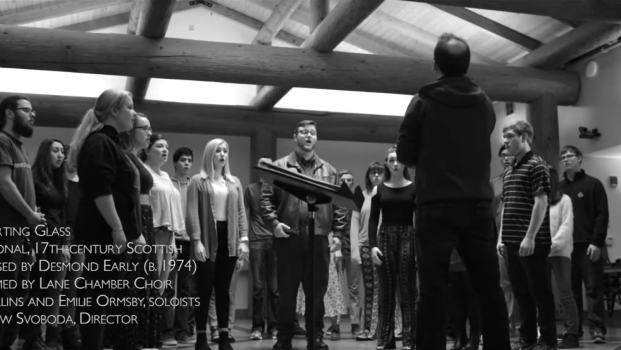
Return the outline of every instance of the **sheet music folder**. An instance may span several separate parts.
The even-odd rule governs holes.
[[[255,167],[259,172],[263,180],[289,193],[302,201],[306,202],[309,195],[315,196],[316,200],[315,205],[332,203],[354,211],[360,211],[364,201],[364,196],[360,187],[357,187],[353,193],[351,191],[345,183],[341,187],[308,176],[287,170],[271,164],[263,163]]]

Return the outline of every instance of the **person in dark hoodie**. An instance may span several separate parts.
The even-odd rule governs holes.
[[[565,146],[561,151],[561,159],[566,170],[564,177],[560,185],[563,193],[571,197],[574,213],[574,227],[573,236],[574,248],[571,256],[572,266],[572,287],[578,310],[583,310],[582,283],[585,284],[588,311],[587,318],[593,343],[599,344],[606,343],[605,333],[606,335],[604,300],[604,262],[602,256],[602,250],[605,245],[609,216],[607,196],[603,185],[600,180],[588,175],[581,167],[582,159],[582,152],[576,146]],[[582,326],[583,314],[579,311],[579,336],[582,336]]]
[[[422,88],[409,104],[399,132],[397,147],[398,161],[416,169],[415,185],[417,210],[416,216],[418,265],[420,280],[420,293],[417,329],[417,348],[431,350],[446,349],[447,280],[451,251],[456,248],[471,278],[480,301],[485,349],[504,350],[510,349],[506,304],[500,286],[499,266],[496,250],[496,232],[494,214],[492,208],[493,191],[489,183],[491,154],[490,136],[494,128],[496,119],[490,98],[466,75],[470,62],[470,51],[466,41],[452,34],[442,34],[434,51],[434,69],[439,80]]]

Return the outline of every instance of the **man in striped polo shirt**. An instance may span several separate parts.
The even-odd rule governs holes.
[[[543,159],[532,152],[530,147],[533,137],[533,127],[527,122],[522,120],[504,125],[503,132],[504,143],[510,155],[515,157],[513,164],[506,169],[503,190],[504,207],[498,247],[499,253],[507,259],[509,276],[518,305],[521,319],[520,340],[512,346],[512,349],[527,349],[540,350],[557,349],[554,299],[550,280],[547,274],[547,260],[551,247],[548,196],[551,192],[549,171]],[[537,326],[539,326],[541,336],[538,342]]]

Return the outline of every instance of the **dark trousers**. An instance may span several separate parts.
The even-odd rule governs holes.
[[[365,334],[369,334],[371,329],[374,293],[374,283],[377,279],[377,272],[373,263],[371,249],[369,246],[360,246],[360,252],[362,271],[362,276],[364,292],[364,314],[362,329]]]
[[[196,289],[194,281],[193,270],[191,264],[191,251],[192,247],[190,241],[177,241],[177,259],[175,263],[175,268],[170,270],[169,279],[172,283],[172,288],[166,288],[162,296],[167,299],[173,299],[176,291],[176,297],[180,299],[192,297],[196,295]],[[162,312],[163,328],[162,333],[169,332],[173,332],[176,336],[184,332],[187,334],[193,334],[194,314],[194,306],[174,306],[162,307],[161,314]]]
[[[470,278],[466,271],[451,271],[449,277],[450,289],[450,317],[453,321],[455,337],[464,341],[469,338],[480,338],[481,332],[480,307],[478,299]],[[469,321],[470,331],[466,333],[466,321]]]
[[[305,316],[306,326],[310,325],[309,310],[314,307],[315,311],[315,335],[308,333],[306,337],[323,336],[323,319],[325,311],[323,299],[327,291],[329,271],[329,264],[330,254],[327,236],[316,236],[314,240],[315,264],[315,278],[314,283],[315,301],[308,297],[311,293],[313,287],[313,283],[310,268],[311,255],[308,243],[308,234],[302,228],[299,234],[292,234],[287,238],[276,238],[275,240],[278,264],[277,269],[279,289],[278,316],[278,339],[293,339],[296,316],[296,305],[298,289],[301,281],[305,296],[305,308],[306,312]]]
[[[420,281],[420,296],[418,309],[417,334],[417,348],[428,350],[446,350],[447,291],[449,266],[452,250],[456,248],[472,280],[474,288],[480,300],[484,350],[510,350],[507,308],[499,283],[500,279],[498,258],[496,248],[497,238],[494,218],[490,203],[474,201],[462,201],[460,202],[423,205],[418,208],[416,215],[418,269]]]
[[[547,260],[550,252],[550,245],[536,244],[533,255],[526,257],[519,257],[519,244],[506,244],[505,251],[508,263],[508,271],[514,294],[518,304],[521,319],[520,336],[526,343],[533,344],[537,342],[537,325],[541,334],[540,341],[551,347],[555,347],[557,342],[556,337],[555,303],[551,283],[551,278]]]
[[[216,311],[218,322],[218,327],[228,329],[229,303],[230,305],[229,287],[237,260],[236,256],[230,257],[228,250],[228,227],[227,222],[217,221],[218,246],[215,263],[208,258],[205,262],[196,261],[197,269],[195,278],[200,304],[196,309],[195,314],[197,332],[206,331],[207,329],[209,307],[212,290],[214,290],[216,299]]]
[[[277,328],[277,311],[279,295],[278,287],[276,251],[273,238],[250,241],[250,267],[252,275],[253,290],[252,293],[252,330],[258,330],[262,332],[265,330],[265,321],[267,318],[267,330],[270,331]]]
[[[382,225],[378,239],[378,247],[382,253],[382,265],[378,266],[379,284],[378,312],[379,316],[378,339],[378,346],[385,346],[392,343],[394,339],[395,323],[395,312],[397,291],[400,291],[400,304],[403,321],[403,346],[413,347],[416,340],[416,302],[418,291],[416,284],[415,234],[413,226],[388,226]]]
[[[125,279],[126,272],[120,271],[103,271],[104,261],[108,260],[110,265],[115,264],[119,267],[119,263],[128,261],[128,256],[125,252],[119,255],[105,254],[85,254],[85,263],[96,262],[100,268],[96,271],[84,271],[83,276],[84,282],[107,281],[118,280],[120,281]],[[91,287],[85,288],[82,285],[78,291],[79,298],[91,298],[92,304],[93,305],[81,308],[81,313],[86,313],[90,315],[109,315],[110,306],[98,306],[96,300],[101,295],[106,295],[111,298],[115,297],[120,289],[105,287],[99,288]],[[83,349],[91,349],[96,350],[103,349],[103,345],[104,331],[105,327],[121,327],[124,325],[107,325],[94,322],[80,323],[80,330]],[[119,314],[123,314],[123,308],[114,308]],[[134,281],[130,281],[130,288],[132,288]],[[79,316],[75,317],[80,320]]]
[[[589,245],[588,243],[575,243],[571,257],[572,263],[571,277],[573,294],[576,302],[579,317],[578,330],[582,335],[583,309],[582,283],[584,283],[586,292],[587,304],[587,320],[591,335],[596,331],[602,332],[605,336],[607,330],[605,324],[604,291],[604,262],[602,257],[597,262],[592,262],[590,258],[586,253]]]
[[[0,289],[0,305],[7,303],[10,299],[15,301],[21,298],[25,306],[27,301],[30,290],[23,288],[22,281],[29,281],[29,270],[21,267],[22,262],[32,262],[32,258],[28,255],[18,253],[14,254],[4,253],[0,255],[0,263],[4,263],[11,262],[16,264],[14,271],[6,271],[3,268],[0,272],[0,283],[5,283],[8,281],[17,281],[17,288],[14,289],[2,286]],[[0,306],[0,346],[0,350],[10,349],[11,346],[17,338],[19,330],[19,326],[17,322],[17,313],[24,309],[18,306]],[[13,237],[0,237],[0,243],[7,248],[21,246],[23,242],[23,238],[18,235]],[[10,321],[5,318],[10,317]]]

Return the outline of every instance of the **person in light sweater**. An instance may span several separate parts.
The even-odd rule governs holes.
[[[551,272],[554,276],[559,295],[563,308],[563,312],[565,319],[565,331],[562,339],[558,344],[558,348],[562,349],[579,347],[578,336],[578,310],[572,293],[571,274],[571,256],[573,249],[573,222],[574,218],[571,198],[561,193],[559,185],[559,179],[557,170],[552,166],[548,166],[551,180],[550,210],[551,250],[548,259],[548,265]]]

